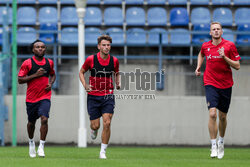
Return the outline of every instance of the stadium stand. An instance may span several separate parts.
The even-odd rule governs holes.
[[[234,1],[234,5],[250,5],[250,0],[234,0],[233,3]]]
[[[142,5],[144,2],[144,0],[125,0],[126,5]]]
[[[35,8],[27,6],[23,7],[18,8],[17,15],[17,23],[20,25],[35,25],[36,23],[36,12]]]
[[[236,43],[238,44],[245,45],[249,45],[250,43],[250,34],[239,34],[238,36],[237,34]],[[243,25],[239,25],[237,29],[242,32],[246,31],[250,32],[250,24],[245,24]]]
[[[57,0],[39,0],[37,1],[41,4],[57,4]]]
[[[63,4],[70,4],[74,5],[75,4],[74,0],[60,0],[60,3]],[[94,2],[97,0],[88,0],[87,3],[89,3],[89,1]],[[99,2],[98,5],[100,2],[99,0]]]
[[[54,7],[47,6],[45,7],[40,8],[39,13],[38,20],[39,18],[39,23],[42,24],[48,23],[57,24],[58,21],[57,16],[57,9]]]
[[[224,26],[232,26],[233,22],[233,19],[232,12],[229,8],[225,8],[224,7],[220,8],[216,8],[213,12],[213,21],[217,21],[221,23],[223,27]]]
[[[63,45],[75,45],[75,47],[78,43],[78,32],[77,28],[73,27],[65,27],[67,28],[63,28],[61,34],[61,38],[60,43]]]
[[[170,22],[171,26],[187,26],[189,22],[189,18],[188,13],[186,8],[178,7],[174,7],[176,8],[171,9],[170,14]]]
[[[86,46],[96,46],[97,44],[97,39],[102,33],[101,29],[93,27],[88,27],[90,28],[86,28],[85,31],[85,42]]]
[[[147,0],[147,3],[150,5],[165,5],[166,4],[166,0]]]
[[[187,5],[187,0],[168,0],[169,5]]]
[[[170,31],[170,44],[181,45],[185,46],[186,45],[190,45],[191,39],[189,31],[186,29],[181,28],[177,28]]]
[[[132,46],[141,45],[145,45],[147,40],[146,39],[146,33],[144,29],[140,28],[131,28],[127,30],[127,39],[126,41],[128,45],[134,45]]]
[[[225,28],[223,28],[223,33],[222,37],[225,39],[230,41],[232,42],[236,41],[234,39],[234,34],[233,34],[231,29]]]
[[[0,26],[0,47],[2,45],[3,41],[3,36],[2,38],[3,30]]]
[[[150,26],[166,26],[167,24],[167,12],[164,8],[160,7],[153,7],[149,9],[147,15],[147,19],[149,27]]]
[[[9,3],[12,1],[10,0],[1,0],[0,3],[0,4],[4,4]]]
[[[212,0],[212,5],[230,5],[231,4],[231,0]]]
[[[210,0],[190,0],[191,5],[209,5]]]
[[[114,27],[110,27],[112,28],[108,28],[106,31],[106,33],[112,37],[112,46],[123,46],[125,42],[123,41],[125,41],[124,38],[124,31],[120,28]]]
[[[196,7],[198,8],[194,8],[191,13],[191,22],[193,25],[208,24],[211,22],[211,16],[208,8],[202,7]]]
[[[249,24],[250,24],[250,18],[249,20],[250,12],[250,8],[237,8],[235,12],[235,21],[236,25]]]
[[[107,25],[113,25],[111,26],[117,25],[122,26],[123,24],[123,18],[122,9],[118,7],[109,7],[105,9],[104,12],[104,24]]]
[[[95,25],[100,26],[102,23],[102,13],[100,9],[101,8],[95,7],[87,7],[86,14],[84,19],[85,23],[85,25],[91,26]]]
[[[200,45],[204,42],[206,42],[210,40],[211,39],[209,34],[210,28],[210,24],[195,24],[193,28],[193,31],[202,31],[206,33],[207,34],[193,34],[192,41],[193,44],[198,45],[196,44]]]
[[[145,24],[145,12],[143,8],[137,7],[131,7],[127,9],[126,12],[126,24],[129,26],[144,26]]]
[[[105,5],[112,4],[118,4],[118,5],[122,4],[122,0],[103,0],[103,1]]]
[[[161,44],[166,45],[168,44],[168,34],[166,30],[162,28],[154,28],[150,30],[148,34],[148,44],[153,45],[159,45],[160,43],[160,34],[162,35],[161,40]]]
[[[61,11],[61,24],[64,25],[77,25],[78,23],[78,18],[77,14],[76,9],[75,7],[63,7]]]
[[[55,24],[48,23],[46,24],[41,24],[40,26],[40,30],[43,31],[54,31],[54,34],[53,32],[49,32],[43,33],[41,31],[39,39],[43,41],[44,43],[48,44],[52,44],[56,42],[57,30],[57,25]]]
[[[36,2],[36,0],[18,0],[17,3],[20,4],[35,4]]]
[[[37,39],[36,32],[36,30],[34,28],[30,27],[22,27],[18,29],[17,34],[17,43],[21,45],[28,45],[30,44]]]

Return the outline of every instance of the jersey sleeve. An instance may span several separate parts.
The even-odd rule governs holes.
[[[230,48],[230,59],[231,59],[235,61],[242,59],[241,58],[239,55],[239,54],[235,45],[236,44],[232,44]]]
[[[31,68],[31,63],[30,59],[26,59],[28,60],[25,60],[21,66],[21,67],[18,74],[19,77],[25,77],[29,72]]]
[[[87,71],[92,68],[91,67],[91,66],[93,62],[93,55],[88,57],[87,58],[82,66],[82,70],[83,68],[86,72]]]
[[[119,62],[117,58],[115,56],[114,59],[114,71],[115,73],[119,72]]]
[[[54,75],[55,74],[54,65],[53,61],[50,59],[49,58],[50,70],[50,75]]]

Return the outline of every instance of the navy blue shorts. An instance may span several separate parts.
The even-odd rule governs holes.
[[[232,87],[225,89],[220,89],[215,87],[211,85],[206,85],[205,87],[206,97],[208,109],[216,107],[214,108],[216,108],[221,111],[225,113],[227,113],[230,105],[232,91]]]
[[[114,95],[112,94],[113,95],[101,96],[88,95],[87,100],[87,106],[88,112],[90,119],[90,120],[94,120],[99,118],[105,113],[109,113],[113,114],[114,113],[115,103]]]
[[[47,99],[45,99],[40,101],[39,101],[35,103],[26,102],[26,108],[28,117],[28,121],[31,122],[35,121],[39,118],[41,117],[39,116],[44,116],[48,118],[49,118],[49,114],[51,103],[51,101]]]

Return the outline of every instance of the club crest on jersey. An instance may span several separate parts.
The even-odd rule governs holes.
[[[210,51],[210,48],[207,48],[208,51]]]

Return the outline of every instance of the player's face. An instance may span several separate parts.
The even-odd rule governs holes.
[[[44,43],[42,42],[36,42],[33,47],[33,54],[34,52],[35,56],[42,57],[44,56],[46,49],[46,47]]]
[[[213,39],[220,39],[223,33],[222,28],[219,24],[212,24],[210,28],[210,35],[211,35]]]
[[[106,55],[108,55],[110,51],[111,47],[110,41],[104,40],[102,40],[98,45],[98,49],[99,49],[101,54]]]

